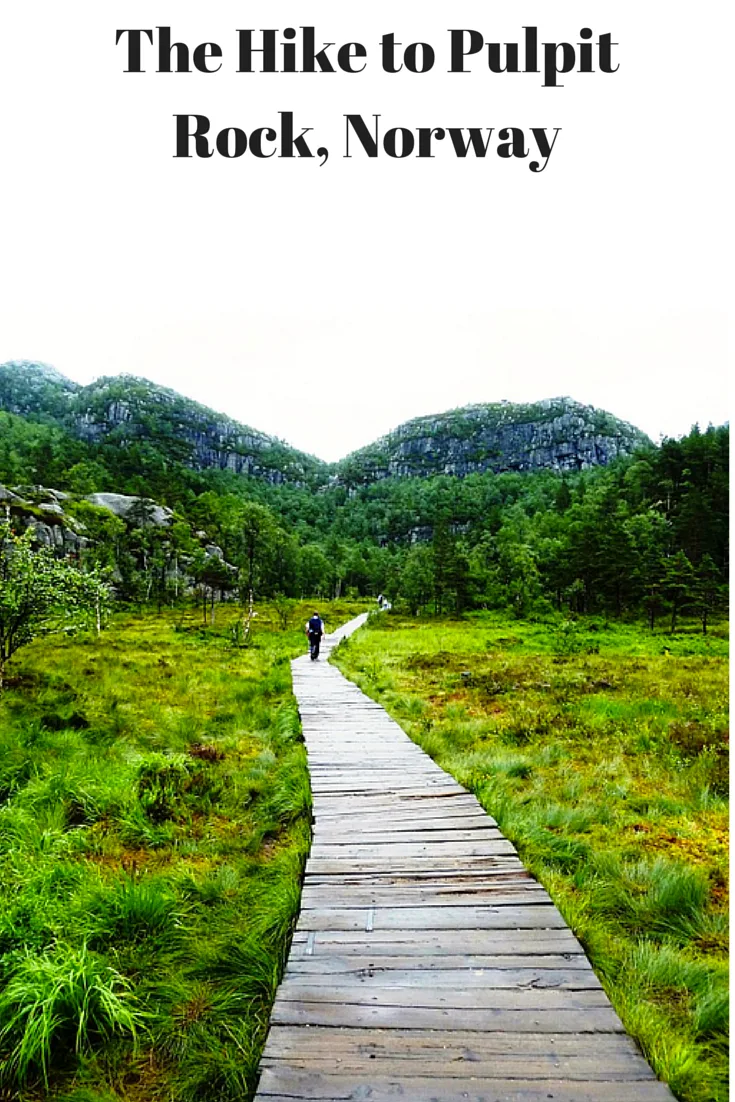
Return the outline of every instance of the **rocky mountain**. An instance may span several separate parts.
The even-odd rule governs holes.
[[[648,437],[638,429],[606,412],[563,397],[531,404],[499,403],[468,406],[441,414],[417,418],[402,425],[372,445],[349,456],[338,465],[338,479],[346,485],[359,485],[389,477],[408,478],[444,474],[462,477],[477,472],[529,472],[544,469],[560,472],[572,472],[609,464],[613,459],[631,454],[638,448],[653,446]]]
[[[15,361],[0,365],[0,409],[57,426],[90,446],[129,448],[139,443],[165,460],[197,471],[220,470],[249,475],[273,484],[307,485],[314,488],[332,481],[351,488],[389,477],[406,478],[446,474],[462,477],[477,472],[554,470],[567,473],[604,465],[652,442],[638,429],[605,412],[563,397],[526,405],[506,402],[473,406],[408,421],[383,438],[331,467],[314,457],[147,380],[133,376],[102,377],[86,387],[74,383],[48,365],[29,361]]]
[[[326,481],[326,464],[291,447],[282,441],[251,428],[182,396],[172,390],[131,375],[101,378],[84,387],[74,383],[46,364],[24,361],[11,361],[0,366],[0,409],[57,425],[87,443],[127,446],[144,440],[166,458],[197,470],[214,468],[257,477],[272,483]]]
[[[57,420],[62,419],[68,411],[72,396],[81,388],[50,365],[38,362],[19,360],[0,364],[0,409],[19,415]]]

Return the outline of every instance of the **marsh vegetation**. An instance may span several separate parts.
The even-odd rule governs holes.
[[[548,888],[570,926],[581,940],[616,1009],[660,1076],[683,1102],[726,1102],[727,1086],[728,979],[727,974],[728,763],[727,638],[723,624],[702,637],[695,624],[674,635],[600,619],[521,621],[477,612],[460,620],[381,617],[339,647],[334,657],[341,669],[384,705],[418,744],[477,796],[515,845],[528,868]]]
[[[283,602],[259,608],[249,647],[238,646],[238,606],[222,608],[215,628],[203,628],[196,609],[157,616],[119,613],[103,635],[52,636],[30,644],[12,661],[0,707],[0,1098],[91,1102],[249,1098],[273,996],[285,958],[310,839],[310,791],[299,721],[291,691],[289,659],[304,650],[303,623],[312,608]],[[330,608],[328,621],[336,625],[360,609],[344,601]]]

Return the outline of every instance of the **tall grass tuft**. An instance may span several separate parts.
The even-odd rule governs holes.
[[[94,926],[93,943],[97,945],[121,943],[133,944],[152,937],[163,936],[170,940],[181,922],[183,915],[174,893],[165,883],[158,879],[148,878],[140,879],[128,874],[124,874],[111,884],[100,889],[96,896],[87,902]]]
[[[84,944],[81,948],[60,945],[55,950],[39,954],[21,952],[11,966],[10,973],[0,994],[0,1045],[4,1054],[1,1074],[6,1083],[24,1083],[39,1074],[47,1084],[52,1059],[71,1051],[77,1055],[117,1034],[134,1036],[143,1024],[143,1015],[131,995],[130,984],[121,974],[90,952]]]

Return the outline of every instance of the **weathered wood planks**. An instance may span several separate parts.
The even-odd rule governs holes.
[[[256,1098],[262,1102],[302,1099],[434,1102],[672,1102],[673,1095],[655,1077],[614,1012],[581,947],[544,890],[526,871],[513,847],[475,798],[435,765],[380,708],[324,661],[332,645],[364,622],[361,616],[324,641],[322,661],[300,658],[291,665],[313,780],[314,838],[303,887],[301,912],[285,975],[275,1000]]]

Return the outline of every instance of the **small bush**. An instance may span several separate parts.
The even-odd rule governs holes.
[[[579,653],[584,648],[584,642],[578,625],[575,621],[569,620],[564,620],[559,625],[554,634],[555,649],[557,654],[564,655],[571,655]]]

